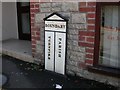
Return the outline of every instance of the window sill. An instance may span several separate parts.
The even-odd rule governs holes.
[[[101,74],[114,77],[119,78],[120,78],[120,70],[119,69],[115,69],[102,66],[90,66],[92,67],[88,67],[88,71],[95,73]]]

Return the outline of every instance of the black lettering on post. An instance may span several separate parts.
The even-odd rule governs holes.
[[[50,27],[48,25],[50,24],[45,24],[45,27]]]
[[[51,40],[51,36],[49,36],[48,39],[48,57],[49,61],[50,59],[51,54],[50,56],[51,47],[51,43],[50,45]]]
[[[61,53],[62,48],[61,50],[62,46],[61,43],[62,45],[62,38],[59,38],[58,41],[58,57],[62,58],[61,57],[61,56],[62,51]]]
[[[58,28],[65,28],[65,25],[52,24],[45,24],[45,27]]]

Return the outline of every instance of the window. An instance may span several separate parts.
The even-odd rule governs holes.
[[[31,36],[30,23],[30,3],[28,2],[17,2],[17,10],[18,14],[17,12],[18,18],[18,25],[19,39],[24,40],[31,40]]]
[[[100,53],[99,58],[99,64],[106,66],[112,67],[115,68],[120,68],[120,57],[119,53],[120,49],[119,47],[120,41],[119,31],[120,33],[119,29],[120,27],[118,25],[118,8],[119,6],[110,5],[106,5],[102,7],[101,10],[101,20],[100,35],[100,50],[99,55]]]
[[[105,2],[99,3],[98,1],[96,11],[96,24],[95,41],[95,45],[94,49],[95,47],[94,59],[94,63],[93,67],[90,67],[89,70],[95,71],[99,73],[100,72],[104,73],[108,75],[117,76],[119,77],[118,74],[120,70],[120,53],[119,55],[120,51],[120,8],[119,3],[115,2]]]

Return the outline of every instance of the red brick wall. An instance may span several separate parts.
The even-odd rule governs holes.
[[[87,30],[83,30],[79,32],[79,46],[86,47],[86,57],[85,64],[88,65],[93,65],[94,50],[94,46],[95,34],[95,22],[96,8],[96,2],[80,2],[80,10],[79,8],[80,12],[86,13],[87,17]]]
[[[33,0],[31,0],[30,5],[30,9],[31,23],[31,36],[32,48],[32,52],[33,58],[36,50],[36,41],[39,40],[40,40],[40,32],[39,27],[36,27],[35,24],[35,14],[39,12],[39,2],[33,2]]]

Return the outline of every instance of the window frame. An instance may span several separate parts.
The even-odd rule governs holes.
[[[100,53],[99,55],[100,47],[100,34],[101,20],[101,10],[103,6],[108,5],[106,6],[111,5],[119,6],[120,4],[120,2],[97,2],[96,5],[96,13],[95,28],[95,38],[94,51],[94,55],[93,66],[88,68],[88,70],[94,72],[108,75],[118,77],[120,77],[120,69],[119,68],[115,68],[107,66],[101,65],[99,63],[99,57]]]
[[[30,17],[32,17],[30,15],[30,2],[28,2],[29,4],[28,6],[22,6],[21,3],[23,2],[16,2],[17,6],[17,12],[18,26],[18,35],[20,40],[26,40],[31,41],[31,25],[30,21],[31,21]],[[25,14],[23,13],[28,13],[29,15],[29,23],[30,33],[23,33],[22,26],[22,14]]]

